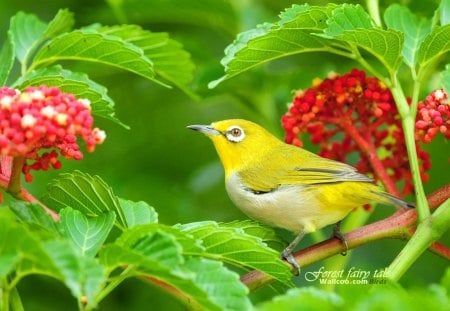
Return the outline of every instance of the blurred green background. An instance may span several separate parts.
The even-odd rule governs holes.
[[[190,96],[177,89],[167,89],[137,76],[101,66],[82,66],[74,62],[63,64],[67,68],[86,72],[90,78],[108,88],[110,97],[116,101],[116,116],[132,129],[126,130],[108,121],[98,120],[96,124],[107,132],[107,140],[92,154],[85,154],[85,160],[65,162],[61,171],[35,173],[35,182],[26,186],[38,198],[44,194],[46,183],[61,172],[78,169],[91,174],[99,174],[114,190],[117,195],[135,201],[143,200],[155,207],[159,214],[160,222],[168,225],[206,220],[229,221],[246,218],[229,200],[224,189],[223,172],[213,147],[208,139],[185,128],[191,124],[208,124],[213,121],[229,118],[246,118],[261,124],[282,139],[283,135],[280,119],[292,97],[292,90],[309,87],[313,78],[326,76],[330,70],[343,74],[355,66],[346,59],[318,53],[294,56],[259,67],[209,90],[206,84],[224,74],[220,63],[224,48],[233,41],[237,33],[255,27],[258,23],[275,21],[279,12],[295,3],[302,4],[302,1],[240,0],[229,1],[217,0],[111,0],[107,1],[77,0],[0,1],[0,32],[2,40],[9,25],[9,18],[19,11],[35,14],[45,21],[49,21],[60,8],[67,8],[75,13],[76,27],[97,23],[108,25],[127,23],[140,25],[144,28],[156,32],[168,32],[172,38],[181,42],[190,54],[196,66],[191,87],[196,96]],[[152,309],[178,310],[183,308],[168,295],[137,280],[128,280],[100,305],[101,310],[148,310],[150,302]],[[69,310],[77,306],[67,290],[49,278],[33,277],[21,283],[18,290],[26,293],[25,306],[27,310]],[[350,265],[365,270],[379,269],[389,264],[405,243],[400,241],[379,241],[352,251]],[[428,252],[418,260],[402,280],[403,286],[412,287],[438,281],[448,262]],[[424,147],[431,152],[433,166],[430,172],[431,179],[425,186],[427,194],[449,182],[448,172],[448,144],[439,136],[432,144]],[[399,1],[418,14],[430,18],[438,5],[438,1]],[[378,208],[371,217],[370,222],[388,216],[394,210]],[[264,299],[273,294],[268,289],[252,295],[253,300]],[[114,9],[115,4],[123,2],[126,9],[121,12]],[[300,277],[295,281],[300,285],[314,285]],[[317,269],[324,263],[318,263],[304,271]],[[396,1],[381,1],[382,8]],[[328,1],[309,1],[310,4],[324,4]],[[280,232],[287,240],[291,239],[290,233]],[[435,87],[432,78],[428,89]],[[310,237],[301,244],[312,243]],[[50,295],[53,305],[48,305]]]

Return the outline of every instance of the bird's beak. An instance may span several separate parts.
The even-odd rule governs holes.
[[[221,133],[213,127],[209,125],[190,125],[186,127],[188,128],[197,131],[198,131],[208,136],[216,136],[221,135]]]

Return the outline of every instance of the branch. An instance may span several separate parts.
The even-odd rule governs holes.
[[[352,125],[344,121],[339,123],[343,129],[357,144],[361,150],[366,156],[375,174],[378,178],[383,184],[386,188],[389,193],[400,198],[400,194],[392,178],[388,174],[387,170],[378,156],[376,148],[362,137],[361,133]]]
[[[359,228],[344,235],[348,243],[348,248],[352,249],[370,242],[383,239],[398,239],[405,240],[411,237],[417,220],[417,211],[414,209],[401,209],[393,215],[385,219]],[[340,253],[344,250],[341,241],[336,238],[329,239],[296,252],[294,256],[301,267],[305,267],[311,264]],[[255,270],[242,276],[241,280],[249,289],[253,291],[274,281],[273,278],[259,271]],[[450,197],[450,184],[441,188],[428,196],[428,201],[430,209],[434,209],[444,202]],[[434,243],[430,248],[431,251],[449,260],[450,260],[450,249],[439,243]]]

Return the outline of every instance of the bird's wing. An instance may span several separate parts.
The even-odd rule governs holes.
[[[323,158],[304,150],[294,147],[295,153],[291,149],[287,149],[283,157],[277,157],[269,156],[263,161],[257,165],[253,165],[249,168],[240,171],[239,174],[242,181],[246,181],[245,185],[251,190],[255,192],[269,192],[277,188],[281,185],[296,185],[313,186],[313,185],[355,181],[360,182],[373,182],[373,180],[366,176],[357,172],[355,168],[347,164]]]

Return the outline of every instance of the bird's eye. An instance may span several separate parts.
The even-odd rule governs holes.
[[[245,137],[245,133],[243,129],[237,126],[233,126],[227,130],[226,133],[226,138],[230,141],[234,142],[238,142],[242,141]]]

